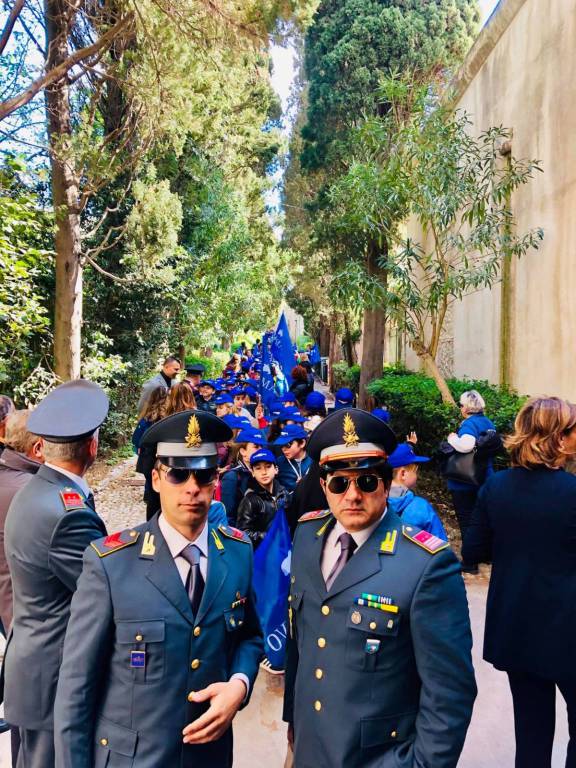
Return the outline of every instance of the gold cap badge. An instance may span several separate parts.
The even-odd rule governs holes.
[[[190,419],[188,425],[188,432],[186,436],[186,446],[189,448],[198,448],[202,443],[200,432],[200,426],[196,415],[192,415]]]
[[[347,447],[357,446],[360,441],[358,436],[356,432],[355,425],[350,415],[346,414],[344,418],[343,425],[344,432],[343,437],[344,442]]]

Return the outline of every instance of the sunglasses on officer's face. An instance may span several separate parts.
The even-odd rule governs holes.
[[[332,493],[336,495],[342,495],[347,491],[351,482],[354,482],[359,490],[364,493],[372,493],[377,490],[379,483],[382,479],[379,475],[373,474],[364,474],[353,478],[345,476],[332,476],[327,481],[327,489]]]
[[[180,468],[169,468],[164,466],[160,468],[164,471],[166,479],[171,485],[180,485],[186,483],[192,474],[198,486],[206,486],[214,482],[217,476],[217,468],[198,469]]]

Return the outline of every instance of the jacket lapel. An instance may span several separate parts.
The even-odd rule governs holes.
[[[336,579],[327,595],[330,598],[363,581],[381,570],[381,556],[380,546],[388,531],[401,527],[400,520],[389,507],[385,516],[369,538],[351,558]]]
[[[142,552],[140,556],[150,560],[150,566],[146,574],[146,578],[167,598],[190,624],[195,623],[189,598],[171,553],[163,537],[157,522],[157,514],[150,521],[148,529],[142,532],[142,542],[148,531],[154,538],[155,553],[152,557],[148,555],[144,556]]]
[[[200,623],[209,610],[225,582],[228,574],[228,566],[226,560],[226,547],[218,548],[212,531],[216,529],[213,526],[209,526],[208,537],[208,559],[207,576],[204,590],[196,619],[196,623]]]
[[[323,549],[327,537],[337,521],[331,516],[325,519],[320,527],[316,532],[312,541],[308,549],[308,556],[309,558],[307,570],[312,586],[321,598],[325,599],[327,593],[324,579],[322,573],[321,566]]]

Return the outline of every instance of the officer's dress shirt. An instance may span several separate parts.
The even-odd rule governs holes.
[[[191,567],[189,563],[181,554],[190,544],[194,544],[200,551],[200,560],[199,565],[202,576],[206,585],[208,561],[208,523],[206,522],[201,532],[195,540],[191,541],[184,536],[167,522],[163,515],[160,515],[158,519],[158,525],[173,558],[183,584],[185,587]],[[246,688],[246,699],[249,691],[249,681],[246,675],[239,673],[235,673],[230,679],[240,679],[244,684]]]
[[[327,537],[322,555],[321,568],[323,578],[326,581],[341,553],[341,546],[339,540],[340,535],[346,532],[350,534],[356,545],[357,550],[361,548],[370,537],[373,532],[378,526],[386,513],[386,508],[380,518],[374,523],[365,529],[357,532],[348,532],[338,520],[330,532]]]
[[[75,474],[59,466],[46,462],[44,466],[48,467],[72,480],[82,491],[86,498],[90,496],[91,492],[90,488],[85,479],[81,476]]]

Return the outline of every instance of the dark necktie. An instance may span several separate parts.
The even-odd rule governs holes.
[[[94,511],[96,511],[95,508],[95,500],[94,495],[91,491],[88,496],[87,496],[85,500],[87,505]]]
[[[195,545],[190,543],[180,554],[190,565],[190,571],[187,578],[186,587],[194,616],[196,616],[199,608],[204,589],[205,583],[200,568],[200,564],[201,550]]]
[[[338,558],[326,580],[326,589],[329,591],[337,577],[344,568],[346,564],[352,556],[357,547],[357,545],[350,533],[344,532],[338,538],[341,547],[341,551]]]

